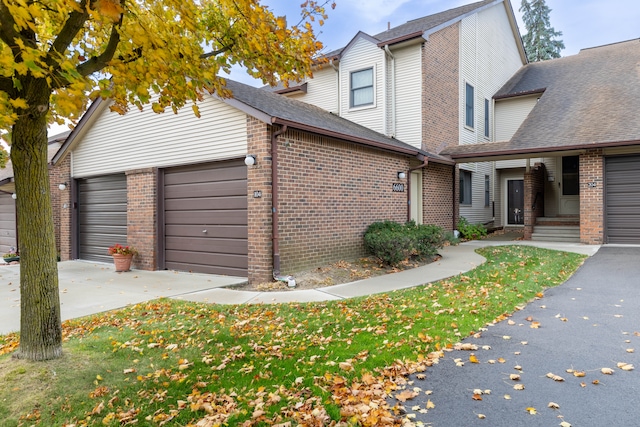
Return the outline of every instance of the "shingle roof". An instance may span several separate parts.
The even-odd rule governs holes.
[[[248,106],[265,114],[271,118],[272,123],[278,123],[285,124],[305,130],[313,131],[342,139],[356,141],[388,150],[410,154],[422,154],[435,161],[451,163],[449,158],[426,152],[396,139],[388,137],[384,135],[331,113],[319,107],[234,81],[227,80],[227,87],[233,94],[234,99]]]
[[[489,5],[493,3],[499,3],[495,0],[484,0],[431,15],[409,21],[403,24],[373,36],[381,42],[389,41],[419,32],[424,32],[435,28],[450,21],[460,18],[467,14],[471,13],[482,7]]]
[[[640,121],[638,117],[640,106],[640,39],[582,50],[579,54],[563,58],[528,64],[518,71],[494,96],[499,99],[544,90],[538,102],[512,138],[507,142],[460,146],[448,148],[445,152],[456,158],[460,158],[496,152],[543,152],[613,145],[640,145]]]

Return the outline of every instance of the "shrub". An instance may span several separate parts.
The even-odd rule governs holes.
[[[384,263],[395,267],[402,261],[412,257],[422,258],[435,255],[438,248],[442,248],[444,241],[444,232],[442,228],[434,225],[416,225],[413,220],[404,225],[391,221],[384,221],[371,224],[367,229],[364,236],[365,249]]]
[[[457,228],[460,233],[461,237],[467,239],[477,239],[487,235],[487,229],[481,224],[470,224],[466,218],[460,217],[459,222],[458,220]]]

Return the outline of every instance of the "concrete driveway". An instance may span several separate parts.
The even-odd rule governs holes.
[[[116,273],[112,264],[77,261],[58,262],[62,320],[80,317],[126,306],[161,297],[179,297],[216,288],[245,283],[247,278],[171,271],[149,271],[135,270],[124,273]],[[19,265],[0,266],[0,335],[19,330],[20,320]]]
[[[409,386],[433,391],[429,396],[424,393],[404,404],[407,412],[417,414],[414,420],[433,427],[468,426],[500,427],[529,426],[551,427],[565,422],[575,427],[639,425],[640,365],[640,247],[620,247],[604,246],[581,267],[565,284],[547,291],[542,299],[535,301],[510,319],[488,328],[479,339],[469,339],[464,341],[478,345],[479,349],[474,352],[480,363],[469,363],[470,351],[449,351],[440,362],[427,370],[425,380],[411,379],[415,382]],[[637,369],[628,371],[618,368],[617,363],[630,363]],[[426,408],[427,398],[436,406],[425,413],[418,411]],[[474,389],[490,390],[490,394],[483,394],[474,398]],[[613,375],[602,374],[601,368],[613,368]],[[561,377],[563,381],[547,377],[549,373]],[[462,359],[464,366],[456,366],[456,358]],[[511,374],[520,375],[519,382],[510,378]],[[531,328],[532,321],[539,322],[539,328]],[[524,390],[513,389],[516,384],[524,385]],[[570,371],[582,372],[585,376],[576,376]],[[548,408],[553,401],[560,409]]]

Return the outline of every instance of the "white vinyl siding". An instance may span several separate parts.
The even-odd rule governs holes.
[[[313,78],[307,79],[307,93],[295,96],[295,99],[317,106],[335,114],[339,114],[338,101],[339,97],[338,78],[338,74],[329,64],[320,69],[314,71]]]
[[[523,64],[509,20],[504,3],[499,4],[463,19],[460,26],[460,35],[459,126],[460,144],[485,143],[484,126],[484,99],[490,99]],[[473,169],[473,202],[471,206],[460,206],[460,214],[473,223],[486,223],[492,220],[493,210],[491,204],[485,206],[484,180],[486,175],[493,176],[493,162],[484,162],[471,165],[461,165],[461,169]],[[465,91],[467,83],[474,87],[474,129],[465,126],[466,106]],[[490,104],[489,115],[496,114]],[[491,193],[491,200],[495,202],[495,197]],[[490,130],[493,125],[490,118]],[[496,131],[494,138],[498,140]]]
[[[344,118],[381,133],[385,132],[384,97],[384,81],[383,77],[385,69],[384,51],[368,40],[361,37],[345,52],[340,64],[340,108],[341,114]],[[351,72],[363,70],[371,67],[373,71],[373,81],[374,103],[370,105],[351,108],[350,102],[351,94]]]
[[[176,115],[169,110],[162,114],[153,113],[149,105],[141,112],[135,108],[123,116],[105,109],[82,137],[72,154],[72,173],[75,178],[107,174],[139,168],[173,166],[242,156],[246,154],[247,142],[246,114],[212,97],[207,97],[199,105],[201,118],[195,117],[190,106],[185,107]]]
[[[421,58],[421,45],[416,45],[393,51],[395,59],[395,137],[401,141],[421,149],[422,137],[421,105],[422,87]]]
[[[500,100],[496,101],[495,106],[495,141],[506,141],[510,140],[532,110],[537,105],[537,98],[541,95],[536,95]]]

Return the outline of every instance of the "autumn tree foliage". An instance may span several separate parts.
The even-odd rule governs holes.
[[[315,37],[312,20],[323,24],[327,2],[305,1],[301,6],[301,15],[293,25],[256,0],[0,0],[0,130],[10,142],[16,189],[21,261],[21,342],[18,357],[41,361],[58,357],[62,354],[57,265],[47,167],[47,125],[78,119],[90,100],[100,97],[113,100],[112,110],[123,113],[133,106],[142,109],[146,104],[159,113],[171,108],[174,112],[190,103],[197,116],[197,103],[207,91],[225,96],[224,81],[218,74],[237,64],[244,66],[251,75],[269,83],[298,80],[311,72],[314,57],[322,47]]]
[[[551,10],[546,4],[545,0],[522,0],[521,6],[519,10],[523,13],[523,21],[525,25],[526,34],[522,36],[523,41],[529,62],[536,62],[560,57],[561,50],[565,48],[563,41],[557,38],[562,36],[562,32],[554,29],[550,23],[550,14]]]

